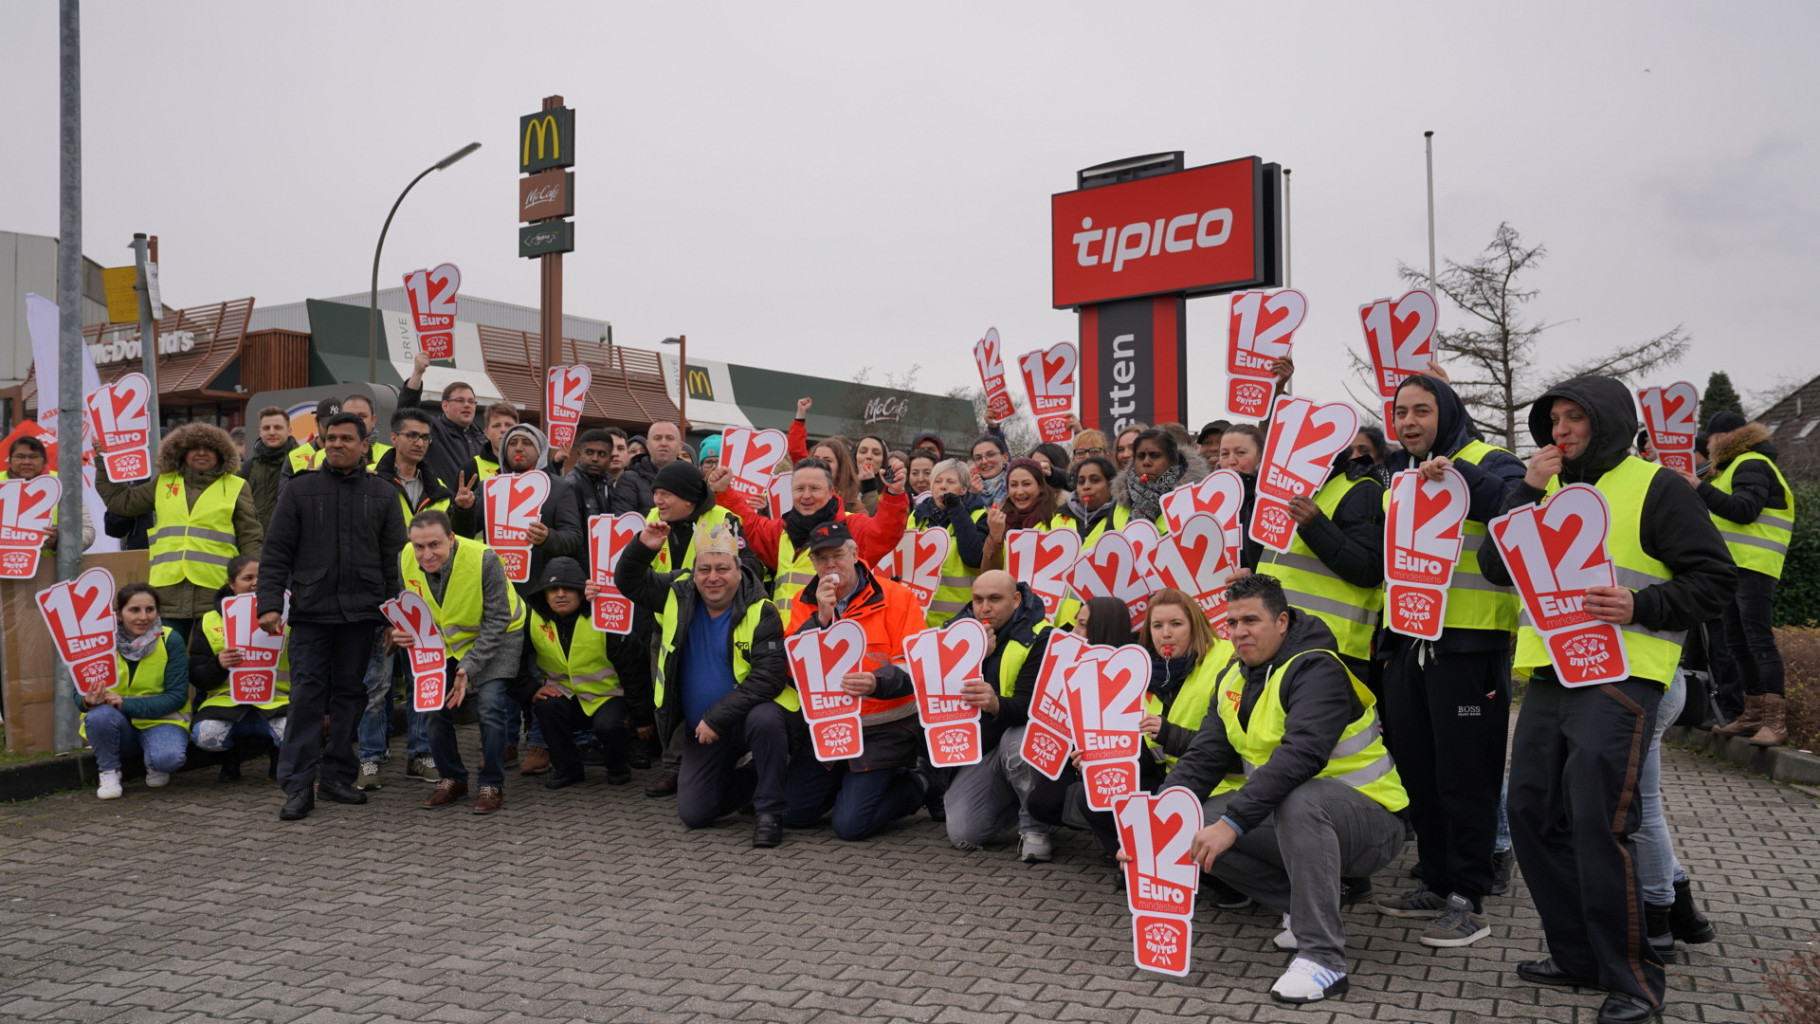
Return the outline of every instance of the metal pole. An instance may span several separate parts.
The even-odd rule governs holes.
[[[79,0],[60,0],[60,215],[58,261],[59,342],[58,395],[39,395],[40,416],[47,403],[54,402],[58,409],[58,473],[64,488],[59,506],[57,573],[59,580],[72,580],[81,573],[82,549],[80,532],[84,493],[82,467],[81,426],[85,415],[82,370],[82,210]],[[74,682],[59,658],[53,699],[54,749],[59,752],[79,747],[78,710],[71,696]]]
[[[137,272],[136,290],[139,294],[139,317],[143,372],[148,382],[147,411],[151,429],[150,440],[155,450],[159,442],[161,431],[161,419],[156,357],[158,348],[158,342],[151,304],[148,236],[144,233],[135,233],[133,245]]]
[[[1433,148],[1432,143],[1433,131],[1424,131],[1426,151],[1429,270],[1430,286],[1431,293],[1437,290],[1435,230],[1433,157]]]
[[[1285,168],[1283,172],[1283,234],[1282,239],[1284,266],[1284,288],[1291,287],[1292,262],[1291,257],[1291,196],[1290,187],[1292,170]]]
[[[682,421],[679,432],[686,443],[689,427],[686,409],[688,396],[687,377],[687,349],[686,334],[679,334],[679,396],[680,400],[679,409],[679,417]]]
[[[480,142],[473,142],[426,169],[415,177],[400,194],[389,211],[376,245],[371,275],[369,302],[369,363],[367,381],[376,383],[377,354],[379,346],[379,323],[377,313],[377,283],[380,259],[385,239],[397,210],[414,186],[431,172],[444,169],[480,148]]]

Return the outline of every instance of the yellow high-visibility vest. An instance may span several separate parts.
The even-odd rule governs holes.
[[[1323,620],[1335,635],[1339,654],[1362,660],[1370,658],[1372,638],[1380,619],[1384,600],[1383,587],[1361,588],[1341,579],[1308,547],[1298,529],[1286,554],[1265,548],[1257,572],[1278,578],[1290,605]],[[1365,484],[1369,477],[1348,480],[1341,474],[1330,478],[1312,497],[1313,502],[1330,520],[1351,489]]]
[[[609,700],[623,696],[623,690],[606,650],[606,634],[595,628],[585,606],[576,619],[568,647],[564,649],[556,623],[531,610],[529,635],[533,645],[536,662],[544,683],[557,686],[567,696],[577,698],[585,714],[591,716]]]
[[[1711,516],[1739,568],[1751,570],[1780,579],[1795,524],[1795,509],[1789,484],[1774,461],[1761,453],[1747,451],[1734,459],[1712,483],[1715,488],[1728,495],[1733,493],[1735,471],[1746,462],[1759,460],[1766,463],[1780,486],[1786,509],[1763,508],[1755,521],[1747,524],[1735,522],[1713,512]]]
[[[150,584],[160,588],[186,581],[205,588],[218,589],[227,583],[226,565],[239,554],[234,524],[234,511],[245,480],[237,475],[223,474],[203,489],[193,508],[188,504],[183,473],[175,472],[160,474],[156,481],[155,512],[156,523],[148,534],[150,545]]]
[[[426,601],[444,638],[449,658],[463,659],[478,638],[484,615],[482,580],[484,543],[467,538],[453,538],[455,547],[442,602],[436,599],[411,547],[407,546],[400,553],[400,570],[405,586],[416,592]],[[523,628],[527,616],[526,606],[513,587],[507,587],[511,617],[508,629],[515,631]],[[477,685],[485,680],[471,680]]]
[[[288,657],[288,635],[286,646],[282,649],[275,671],[274,700],[250,706],[268,710],[289,706],[290,672]],[[218,656],[225,648],[225,633],[223,616],[219,610],[211,610],[203,616],[200,625],[212,651]],[[231,685],[211,694],[201,703],[200,708],[238,706],[232,698]]]

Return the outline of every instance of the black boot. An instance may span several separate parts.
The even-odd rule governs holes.
[[[1491,895],[1503,895],[1508,891],[1515,866],[1515,859],[1514,850],[1495,851],[1493,855],[1494,876],[1490,891]]]
[[[1670,924],[1671,906],[1665,905],[1646,904],[1646,933],[1649,944],[1665,961],[1671,959],[1675,939]]]
[[[1691,896],[1691,884],[1689,880],[1681,880],[1674,883],[1675,900],[1669,912],[1669,923],[1673,938],[1689,944],[1700,944],[1712,941],[1716,936],[1716,929],[1704,915]]]
[[[218,777],[218,782],[225,783],[231,783],[240,781],[242,777],[241,770],[241,763],[243,759],[243,753],[238,745],[232,745],[223,753],[220,763]]]

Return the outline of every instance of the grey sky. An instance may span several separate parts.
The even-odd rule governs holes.
[[[1809,4],[1111,4],[723,5],[90,3],[84,4],[85,251],[121,265],[133,230],[162,236],[165,296],[180,304],[254,295],[265,305],[362,290],[385,209],[415,172],[474,138],[484,150],[419,185],[394,222],[379,280],[447,260],[462,266],[464,292],[535,305],[537,267],[515,257],[515,118],[556,92],[578,111],[576,251],[567,263],[567,310],[614,321],[619,342],[645,347],[685,331],[697,356],[845,377],[869,363],[878,375],[921,363],[924,390],[976,381],[968,346],[994,324],[1012,355],[1075,336],[1075,316],[1049,309],[1048,200],[1080,167],[1137,153],[1184,148],[1191,166],[1252,153],[1293,168],[1294,284],[1310,297],[1310,317],[1298,335],[1299,391],[1338,398],[1344,348],[1361,348],[1356,306],[1399,291],[1396,261],[1425,262],[1422,130],[1436,130],[1440,253],[1470,258],[1505,219],[1550,249],[1533,312],[1562,324],[1545,339],[1545,362],[1687,325],[1696,347],[1661,383],[1727,368],[1745,392],[1820,371],[1808,314],[1820,222],[1810,168],[1820,162],[1819,8]],[[0,229],[57,233],[55,2],[0,4]],[[1222,416],[1225,298],[1189,303],[1191,418]]]

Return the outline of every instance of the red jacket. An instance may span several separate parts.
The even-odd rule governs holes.
[[[856,542],[859,558],[869,564],[875,564],[895,549],[903,534],[909,510],[908,495],[885,492],[880,497],[876,514],[846,513],[838,497],[831,499],[837,508],[832,521],[844,522]],[[748,546],[769,569],[777,570],[778,553],[784,530],[784,520],[755,513],[747,500],[730,489],[719,494],[718,504],[740,517]]]
[[[802,419],[794,419],[786,434],[787,442],[787,454],[792,464],[810,456],[806,426],[806,421]]]

